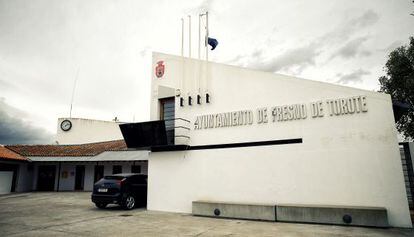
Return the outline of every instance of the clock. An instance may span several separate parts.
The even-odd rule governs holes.
[[[71,121],[69,120],[63,120],[60,125],[61,129],[64,131],[69,131],[71,129],[72,125]]]

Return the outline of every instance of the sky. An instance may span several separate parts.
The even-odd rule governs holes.
[[[192,15],[192,55],[196,56],[198,40],[198,14],[208,10],[210,35],[218,40],[219,46],[208,55],[211,61],[370,90],[379,90],[378,76],[384,75],[384,68],[388,55],[393,49],[408,43],[410,36],[414,36],[414,5],[411,0],[362,0],[358,1],[340,0],[267,0],[246,1],[242,0],[187,0],[168,1],[164,0],[142,1],[90,0],[0,0],[0,144],[25,144],[54,143],[58,117],[68,117],[72,101],[72,117],[108,120],[115,118],[127,122],[149,120],[150,82],[152,69],[151,58],[152,51],[178,55],[181,53],[181,17],[187,24],[188,15]],[[186,47],[184,54],[189,55]]]

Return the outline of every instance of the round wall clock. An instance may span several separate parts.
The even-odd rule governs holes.
[[[61,129],[64,131],[69,131],[71,129],[72,125],[71,121],[69,120],[63,120],[60,125]]]

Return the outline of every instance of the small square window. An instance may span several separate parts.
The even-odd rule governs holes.
[[[111,173],[115,174],[122,173],[122,166],[120,165],[114,165],[113,168],[113,172]]]
[[[139,165],[132,165],[131,168],[131,173],[141,173],[141,166]]]

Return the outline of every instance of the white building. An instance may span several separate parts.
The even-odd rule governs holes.
[[[79,118],[58,118],[56,142],[61,145],[89,143],[110,141],[123,139],[122,135],[119,129],[120,122],[114,121],[106,121],[89,119]]]
[[[202,200],[243,203],[279,203],[319,205],[372,206],[386,208],[390,226],[411,227],[400,155],[390,96],[386,94],[230,66],[158,53],[153,53],[154,74],[152,78],[151,97],[151,120],[166,119],[167,140],[164,146],[151,146],[152,151],[149,156],[149,172],[148,209],[154,210],[191,213],[193,201]],[[139,142],[133,145],[134,135],[129,138],[123,134],[128,147],[140,147]],[[174,133],[174,144],[170,139]]]
[[[96,167],[104,161],[104,175],[114,172],[114,165],[122,160],[122,172],[130,172],[133,162],[142,162],[144,173],[148,173],[148,209],[153,210],[192,213],[194,201],[205,200],[224,203],[262,203],[274,205],[285,204],[301,206],[305,205],[374,207],[385,208],[390,226],[411,227],[411,223],[400,154],[390,96],[385,94],[275,74],[158,53],[153,53],[154,73],[152,77],[150,121],[143,123],[119,124],[126,145],[113,150],[106,148],[90,153],[85,143],[85,153],[76,154],[74,145],[69,145],[70,155],[55,155],[54,151],[66,146],[55,146],[47,151],[38,153],[23,146],[7,147],[32,161],[36,165],[32,172],[35,177],[40,177],[39,168],[50,163],[55,166],[48,173],[55,173],[53,189],[66,190],[76,189],[77,172],[83,173],[83,190],[89,190],[93,182],[91,177],[103,173]],[[114,123],[90,123],[81,120],[65,118],[59,121],[58,143],[63,144],[76,144],[119,139],[119,133]],[[72,127],[68,130],[63,120],[70,120]]]
[[[79,144],[73,145],[12,145],[6,146],[7,149],[26,158],[28,161],[21,165],[18,174],[24,177],[25,182],[18,182],[18,191],[30,191],[34,190],[39,191],[92,191],[94,183],[105,175],[109,175],[115,173],[148,173],[148,151],[128,151],[123,140],[112,141]]]

